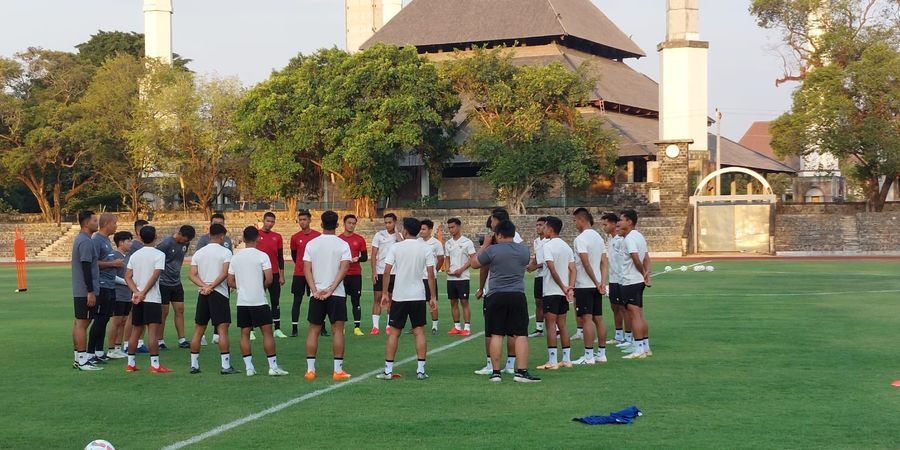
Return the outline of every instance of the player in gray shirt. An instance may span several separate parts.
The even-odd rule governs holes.
[[[130,255],[129,251],[133,237],[132,233],[125,231],[119,231],[113,237],[115,248],[113,258],[118,261],[122,261],[122,265],[116,268],[115,285],[115,299],[112,320],[108,336],[108,350],[106,356],[112,359],[122,359],[128,356],[122,348],[124,328],[125,322],[131,311],[133,293],[129,289],[124,279],[127,265]]]
[[[91,239],[98,257],[98,265],[100,273],[99,282],[100,289],[97,301],[96,314],[89,333],[87,352],[94,354],[94,358],[104,363],[109,359],[104,353],[104,339],[106,335],[106,327],[113,314],[115,299],[115,285],[116,269],[122,265],[122,261],[115,261],[114,256],[114,251],[109,237],[116,232],[117,219],[113,214],[105,213],[99,217],[99,228]]]
[[[165,254],[165,267],[159,279],[159,285],[162,303],[162,322],[159,335],[159,347],[163,349],[167,348],[164,341],[164,333],[170,302],[175,310],[174,321],[178,337],[179,347],[184,348],[189,348],[190,344],[185,337],[184,320],[184,291],[181,279],[181,272],[184,259],[187,253],[191,241],[195,236],[195,229],[189,225],[182,225],[175,234],[162,240],[156,247]]]
[[[208,233],[199,238],[195,248],[195,253],[210,243],[210,234]],[[210,225],[216,224],[225,225],[225,218],[223,214],[219,213],[216,213],[211,216],[211,221]],[[226,235],[222,246],[231,251],[234,252],[233,244],[231,239]]]
[[[97,366],[90,362],[90,357],[87,351],[87,330],[90,323],[93,318],[100,288],[99,281],[99,275],[98,256],[90,237],[99,227],[97,216],[91,211],[79,212],[78,219],[81,230],[73,244],[71,259],[72,285],[74,304],[75,319],[73,327],[73,344],[75,351],[73,367],[83,371],[91,371],[102,370],[102,367]]]

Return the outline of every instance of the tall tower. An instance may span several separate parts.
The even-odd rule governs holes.
[[[173,11],[172,0],[144,0],[143,4],[144,20],[145,50],[145,56],[149,58],[156,58],[170,65],[173,59],[172,42],[172,17]]]
[[[350,52],[357,52],[362,44],[377,32],[381,27],[392,19],[403,8],[403,0],[345,0],[346,16],[346,49]]]
[[[661,140],[693,140],[689,147],[691,152],[705,152],[708,159],[708,42],[699,40],[699,0],[667,0],[667,34],[665,42],[660,43],[657,48],[660,54],[660,69],[659,98],[660,104],[659,131]]]

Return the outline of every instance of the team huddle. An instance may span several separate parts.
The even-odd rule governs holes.
[[[527,383],[541,381],[528,371],[528,337],[547,337],[548,359],[536,369],[549,370],[607,362],[606,344],[614,344],[626,352],[625,359],[642,359],[652,355],[643,308],[643,291],[650,286],[650,259],[645,238],[635,229],[637,214],[632,210],[601,215],[601,227],[607,238],[594,230],[594,218],[586,208],[574,211],[574,249],[559,237],[564,221],[554,216],[538,218],[532,252],[523,242],[506,210],[495,208],[487,224],[490,231],[478,245],[462,234],[463,222],[453,217],[446,222],[450,237],[443,244],[436,236],[433,221],[384,215],[384,229],[373,236],[370,256],[364,238],[355,232],[357,218],[350,214],[343,218],[344,233],[337,234],[339,216],[332,210],[321,214],[321,233],[310,228],[311,214],[302,210],[297,217],[301,229],[290,238],[290,253],[295,266],[292,281],[291,337],[298,337],[300,313],[304,296],[308,297],[305,379],[314,380],[317,375],[316,361],[320,336],[328,336],[326,320],[332,325],[333,381],[350,379],[344,368],[345,332],[348,296],[351,303],[354,336],[365,336],[361,328],[362,262],[370,262],[374,294],[371,335],[380,335],[382,310],[387,311],[384,371],[375,377],[386,381],[400,377],[393,371],[400,336],[409,322],[417,356],[416,379],[426,380],[427,328],[429,315],[432,335],[439,333],[437,272],[445,269],[453,324],[447,335],[471,336],[471,270],[478,270],[478,286],[474,296],[483,301],[486,366],[474,372],[500,382],[503,373],[512,374],[514,381]],[[137,372],[136,353],[149,353],[152,374],[173,371],[160,363],[159,352],[167,347],[162,337],[171,305],[180,348],[191,348],[190,374],[201,374],[199,356],[209,323],[213,328],[212,343],[219,347],[222,375],[241,373],[231,363],[228,333],[232,322],[231,292],[237,290],[236,311],[245,374],[256,375],[250,344],[260,330],[271,376],[289,375],[277,363],[276,338],[287,338],[280,325],[280,292],[286,281],[283,237],[274,231],[275,214],[266,212],[262,224],[242,229],[243,250],[236,252],[219,213],[212,217],[208,235],[201,236],[190,262],[189,278],[198,290],[194,331],[188,340],[184,325],[185,290],[181,281],[182,265],[196,230],[187,224],[172,235],[161,238],[147,221],[135,221],[135,232],[117,231],[116,216],[85,211],[78,215],[81,231],[74,241],[72,256],[72,281],[75,315],[73,331],[74,368],[85,371],[101,370],[108,360],[127,359],[126,372]],[[534,291],[536,329],[530,334],[525,273],[536,272]],[[602,308],[602,296],[607,294],[614,317],[615,336],[607,341]],[[572,303],[577,317],[577,332],[569,337],[566,316]],[[584,341],[584,355],[573,361],[570,350],[572,340]],[[504,335],[507,339],[507,365],[500,370]]]

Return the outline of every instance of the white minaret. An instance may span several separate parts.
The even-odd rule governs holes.
[[[400,12],[403,6],[403,0],[345,0],[346,14],[346,49],[350,52],[357,52],[362,44],[376,33],[385,24]]]
[[[149,58],[156,58],[170,65],[173,59],[172,42],[172,17],[173,11],[172,0],[144,0],[143,4],[144,20],[145,50],[145,56]]]
[[[667,0],[667,32],[666,41],[659,44],[657,48],[660,54],[660,76],[659,93],[660,109],[659,126],[660,140],[667,141],[692,139],[689,149],[693,151],[708,151],[708,42],[699,40],[699,0]]]

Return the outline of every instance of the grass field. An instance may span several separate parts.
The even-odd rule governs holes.
[[[890,387],[891,380],[900,379],[900,275],[900,261],[771,261],[717,261],[715,273],[672,273],[658,276],[645,301],[655,356],[644,361],[626,361],[612,348],[609,364],[540,374],[543,384],[490,383],[471,372],[484,364],[483,339],[478,337],[429,357],[429,381],[414,381],[414,361],[394,369],[405,378],[390,383],[369,378],[328,391],[195,444],[194,448],[559,448],[567,447],[670,448],[900,448],[900,389]],[[217,349],[205,346],[200,358],[204,374],[189,376],[189,351],[175,348],[161,353],[162,363],[177,371],[167,375],[150,374],[147,355],[139,356],[140,373],[124,374],[124,363],[110,363],[102,373],[85,373],[72,370],[70,274],[66,266],[30,266],[28,293],[15,294],[15,271],[11,266],[0,266],[0,342],[2,346],[0,448],[79,448],[91,440],[103,437],[122,449],[162,448],[279,404],[336,385],[330,379],[330,341],[324,341],[319,353],[319,380],[304,381],[305,357],[302,338],[277,341],[279,362],[292,375],[281,378],[219,375]],[[348,337],[345,369],[358,377],[382,367],[385,336]],[[588,427],[571,421],[572,417],[606,413],[634,404],[646,413],[631,426]],[[451,321],[446,300],[441,303],[442,334],[428,339],[430,350],[462,340],[444,335]],[[543,339],[531,339],[531,367],[547,358]],[[364,292],[363,327],[369,330],[372,293]],[[398,360],[413,355],[411,336],[403,336]],[[260,339],[253,343],[256,367],[266,367]],[[243,369],[233,327],[232,357],[236,368]],[[474,302],[473,331],[481,332],[480,303]],[[187,321],[190,333],[195,302],[188,300]],[[170,345],[177,341],[171,321],[165,338]],[[573,343],[573,358],[581,355],[580,341]]]

